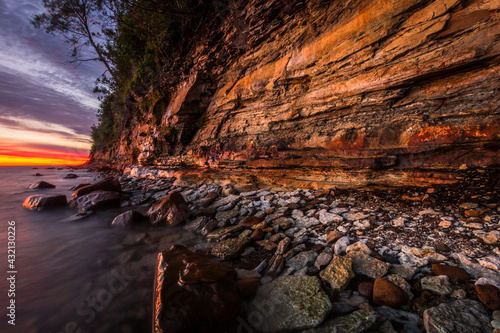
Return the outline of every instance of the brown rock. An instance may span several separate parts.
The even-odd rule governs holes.
[[[58,207],[67,205],[67,200],[65,195],[58,194],[56,195],[45,195],[34,195],[27,198],[23,203],[23,207],[30,210],[36,210],[40,211],[49,208]]]
[[[376,303],[393,307],[401,306],[407,303],[409,299],[408,294],[401,288],[395,284],[383,278],[377,278],[374,283],[373,292],[373,301]]]
[[[476,285],[476,290],[478,298],[487,308],[493,311],[500,310],[500,290],[495,286],[486,284],[484,285]]]
[[[262,241],[257,241],[256,243],[264,248],[269,251],[272,250],[274,250],[277,246],[277,244],[269,240],[260,240]]]
[[[244,278],[246,279],[241,279],[236,281],[236,285],[240,294],[241,297],[247,297],[255,295],[257,291],[260,286],[260,279],[258,278]]]
[[[251,217],[248,217],[239,224],[242,226],[247,227],[251,227],[260,223],[262,221],[257,217],[253,216],[249,216]]]
[[[205,200],[200,203],[200,207],[201,206],[206,208],[207,207],[215,201],[219,196],[217,192],[213,191],[207,194]]]
[[[265,233],[261,230],[263,229],[257,229],[255,230],[254,230],[250,236],[249,236],[252,241],[259,241],[264,239],[265,235]]]
[[[438,243],[437,245],[436,243],[436,250],[440,252],[449,252],[450,250],[450,249],[446,244],[442,243]]]
[[[468,281],[471,277],[470,276],[466,271],[461,268],[458,267],[441,264],[433,264],[431,268],[432,268],[433,273],[437,275],[444,275],[448,276],[451,280]]]
[[[158,258],[155,283],[154,318],[154,331],[173,333],[196,332],[210,333],[214,332],[235,331],[240,307],[238,289],[234,280],[235,274],[234,270],[227,265],[214,261],[210,257],[189,251],[179,244],[161,253]]]
[[[326,243],[332,243],[336,241],[342,237],[342,234],[340,232],[336,231],[330,231],[327,235],[326,241],[328,242]]]
[[[153,225],[154,224],[164,222],[168,225],[175,225],[179,224],[183,222],[187,222],[190,212],[187,204],[181,194],[177,192],[173,192],[159,202],[154,205],[148,210],[147,215]]]
[[[109,177],[97,183],[96,183],[78,188],[72,195],[73,198],[79,197],[92,192],[100,190],[103,191],[121,192],[121,186],[118,178]]]
[[[368,299],[372,299],[373,295],[374,282],[361,282],[358,286],[358,291],[360,295]]]

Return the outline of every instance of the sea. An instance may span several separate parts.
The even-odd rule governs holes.
[[[77,213],[69,208],[50,209],[42,211],[31,211],[22,207],[23,201],[32,194],[63,194],[70,200],[73,186],[82,183],[92,183],[102,179],[102,175],[82,169],[36,167],[0,167],[0,332],[31,332],[58,333],[111,332],[130,333],[151,332],[152,326],[153,289],[155,265],[158,252],[168,248],[173,244],[182,244],[191,248],[201,240],[197,236],[182,229],[156,228],[147,225],[125,228],[110,226],[114,217],[131,208],[126,207],[104,210],[79,221],[65,222],[66,218]],[[57,186],[53,189],[29,190],[25,186],[42,180]],[[63,178],[69,173],[75,173],[79,178],[71,179]],[[43,176],[34,176],[37,172]]]

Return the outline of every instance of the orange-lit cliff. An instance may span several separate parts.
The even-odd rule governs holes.
[[[496,0],[432,0],[264,1],[253,0],[232,11],[220,25],[220,29],[201,38],[192,49],[195,66],[189,69],[172,96],[163,96],[151,109],[133,112],[123,120],[120,136],[111,146],[99,147],[92,152],[93,162],[111,164],[119,168],[139,166],[168,170],[182,167],[184,176],[299,186],[361,185],[369,183],[422,185],[455,181],[460,167],[491,167],[500,165],[500,102],[500,2]]]

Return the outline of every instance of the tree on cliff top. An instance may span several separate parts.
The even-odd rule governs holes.
[[[110,50],[115,32],[116,23],[115,17],[106,5],[104,0],[43,0],[43,6],[47,9],[45,13],[39,14],[34,16],[32,22],[35,27],[44,29],[47,33],[58,33],[65,37],[65,41],[71,46],[71,55],[77,63],[85,61],[99,61],[104,64],[109,75],[114,79],[116,78],[116,71],[110,58]],[[87,50],[91,51],[90,55]]]

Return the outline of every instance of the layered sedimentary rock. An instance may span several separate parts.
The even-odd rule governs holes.
[[[196,65],[175,89],[176,93],[162,99],[150,110],[134,112],[128,119],[113,147],[93,151],[94,162],[110,162],[122,167],[133,164],[168,169],[182,167],[196,168],[196,171],[183,171],[184,175],[251,181],[256,178],[273,183],[298,183],[304,185],[313,181],[316,185],[381,183],[420,184],[453,182],[457,175],[450,172],[464,165],[471,167],[491,167],[499,164],[500,4],[497,0],[379,0],[338,2],[312,1],[254,1],[233,8],[212,38],[202,39],[192,52]],[[161,120],[155,123],[153,114],[161,114]]]

